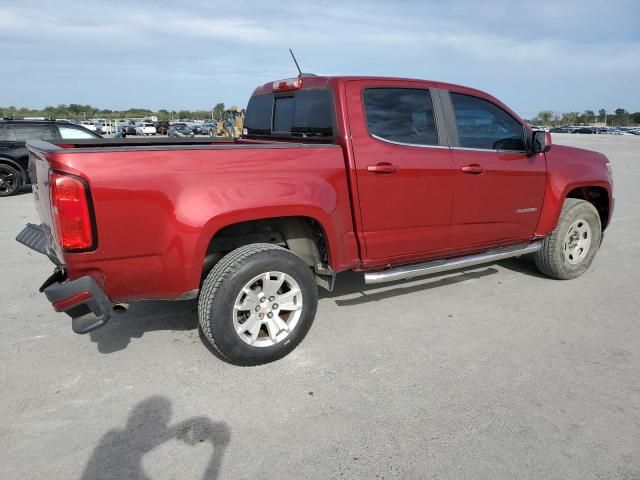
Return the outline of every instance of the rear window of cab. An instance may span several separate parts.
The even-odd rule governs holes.
[[[334,120],[332,95],[330,89],[307,89],[288,92],[263,94],[254,96],[249,100],[244,125],[246,136],[289,138],[329,139],[334,138]]]

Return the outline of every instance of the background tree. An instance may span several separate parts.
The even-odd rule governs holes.
[[[595,119],[595,113],[591,110],[585,110],[582,116],[581,123],[590,124],[594,123]]]
[[[598,121],[602,123],[604,123],[606,122],[607,114],[606,110],[604,109],[600,109],[598,113]]]
[[[553,112],[550,110],[543,110],[542,112],[538,113],[538,119],[543,126],[547,127],[551,125],[551,121],[553,118]]]
[[[579,112],[566,112],[562,114],[561,123],[563,124],[570,125],[574,125],[578,123],[578,119],[580,115]]]
[[[223,103],[219,103],[214,106],[212,113],[212,116],[215,121],[223,121],[224,117],[225,108],[225,104]]]

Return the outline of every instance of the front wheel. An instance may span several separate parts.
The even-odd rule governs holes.
[[[229,363],[244,366],[260,365],[280,359],[292,351],[304,338],[312,325],[317,307],[317,290],[311,269],[296,255],[286,249],[270,244],[251,244],[239,248],[226,255],[213,268],[203,283],[198,304],[199,319],[202,332],[214,349]]]
[[[553,278],[565,280],[575,278],[581,275],[589,268],[600,245],[602,235],[600,218],[597,210],[592,204],[584,200],[570,198],[565,200],[557,226],[551,234],[544,239],[542,248],[535,255],[535,262],[538,269],[543,273]]]
[[[5,196],[9,196],[14,195],[22,184],[21,174],[14,168],[12,166],[4,164],[0,164],[0,197]]]

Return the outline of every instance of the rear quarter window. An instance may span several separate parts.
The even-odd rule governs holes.
[[[54,137],[53,129],[48,125],[18,125],[11,124],[5,126],[5,134],[6,140],[11,141],[45,140],[49,141],[53,139]]]

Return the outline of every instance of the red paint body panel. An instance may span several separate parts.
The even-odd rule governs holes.
[[[545,155],[547,160],[548,172],[543,206],[538,224],[535,232],[537,236],[547,236],[554,228],[558,221],[564,200],[571,191],[577,188],[591,186],[604,188],[607,192],[609,201],[609,217],[603,228],[607,226],[613,213],[614,201],[612,186],[612,180],[609,175],[606,167],[607,157],[601,153],[577,148],[558,145],[554,145]]]
[[[448,148],[407,146],[392,144],[373,137],[368,133],[361,94],[364,87],[395,86],[426,88],[422,82],[390,82],[352,81],[347,84],[346,90],[352,142],[355,155],[354,164],[359,193],[360,216],[367,259],[374,260],[441,250],[446,248],[453,196],[453,162],[451,152]],[[390,164],[397,167],[397,172],[388,174],[370,171],[370,167],[374,167],[379,164]]]
[[[530,239],[537,223],[544,195],[547,171],[544,154],[530,155],[514,152],[474,151],[453,149],[455,172],[455,194],[449,241],[450,248],[461,248],[487,244],[498,241],[513,242],[522,241]],[[467,165],[480,165],[483,169],[483,173],[478,174],[462,172],[462,168]],[[519,214],[519,209],[534,209]]]
[[[611,184],[602,154],[554,145],[548,153],[535,155],[490,151],[470,151],[441,145],[433,148],[396,145],[373,138],[367,131],[361,96],[362,89],[369,86],[398,86],[448,90],[479,96],[518,116],[490,95],[470,88],[427,81],[358,77],[303,77],[302,88],[330,88],[333,93],[336,122],[336,145],[311,145],[269,141],[241,140],[217,145],[94,148],[66,143],[65,148],[31,152],[37,178],[36,204],[46,232],[58,258],[66,265],[71,279],[88,275],[95,279],[114,303],[142,299],[173,299],[198,288],[206,249],[213,236],[222,228],[238,222],[284,216],[307,216],[321,224],[328,244],[330,266],[336,271],[348,269],[360,270],[469,253],[547,235],[555,227],[565,197],[574,187],[599,186],[607,190],[612,211],[613,202]],[[98,249],[84,253],[63,253],[53,231],[48,179],[50,167],[79,176],[88,181],[95,217]],[[399,166],[396,173],[373,173],[367,167],[383,163]],[[463,173],[462,167],[477,163],[485,169],[483,174]],[[253,93],[270,93],[273,84],[268,82]],[[521,214],[517,209],[538,209]]]
[[[305,216],[317,220],[323,227],[328,240],[330,261],[338,271],[358,264],[358,255],[351,219],[345,166],[341,148],[334,146],[247,149],[240,145],[231,148],[175,149],[150,151],[132,150],[86,152],[78,149],[48,154],[48,161],[53,168],[82,176],[90,183],[97,227],[98,247],[94,252],[76,254],[56,252],[66,265],[72,279],[90,274],[113,300],[120,301],[148,298],[175,298],[188,291],[198,289],[206,248],[216,232],[227,225],[248,220],[285,216]]]

